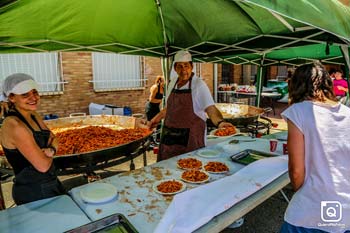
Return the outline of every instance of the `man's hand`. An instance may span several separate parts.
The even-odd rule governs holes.
[[[217,128],[221,128],[234,127],[234,125],[228,122],[222,121],[224,122],[219,123],[217,127]]]

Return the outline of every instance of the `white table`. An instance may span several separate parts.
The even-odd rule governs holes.
[[[133,226],[139,231],[144,233],[153,232],[164,214],[173,197],[165,197],[153,191],[152,186],[155,181],[170,178],[179,178],[183,170],[177,169],[177,160],[182,157],[187,157],[188,153],[137,170],[124,173],[111,177],[105,179],[101,181],[112,184],[118,189],[119,193],[118,198],[109,202],[100,204],[88,204],[82,201],[80,194],[80,190],[85,186],[76,187],[70,191],[71,196],[84,212],[94,221],[115,213],[120,213],[126,216]],[[232,207],[225,212],[219,215],[196,231],[200,232],[218,232],[223,229],[242,216],[270,197],[279,190],[289,183],[287,172],[272,182],[255,193]],[[229,166],[230,170],[229,174],[211,175],[211,181],[213,181],[234,173],[244,166],[230,161],[229,156],[245,149],[252,148],[268,151],[269,145],[268,140],[264,139],[258,139],[254,142],[248,142],[233,146],[227,151],[227,147],[224,147],[228,140],[212,147],[220,146],[225,149],[219,158],[215,158],[215,161],[220,161],[224,162]],[[282,144],[280,143],[275,153],[282,154]],[[191,189],[199,186],[194,184],[187,184],[187,188]],[[214,159],[200,158],[204,162]],[[195,152],[191,152],[191,156],[196,156]],[[236,137],[243,139],[248,137]]]
[[[69,196],[65,195],[55,197],[41,200],[29,203],[12,208],[0,211],[0,233],[22,233],[26,232],[45,233],[60,233],[72,229],[90,222],[87,216],[80,209]]]

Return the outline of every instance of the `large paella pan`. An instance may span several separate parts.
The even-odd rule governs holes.
[[[61,133],[69,132],[78,129],[85,129],[93,127],[103,129],[107,128],[116,131],[124,131],[130,129],[129,133],[138,134],[136,135],[132,135],[128,141],[123,141],[116,138],[114,139],[121,142],[114,146],[108,146],[108,144],[102,148],[94,147],[90,145],[87,147],[92,149],[81,151],[75,149],[69,150],[71,152],[66,154],[58,153],[53,160],[59,175],[81,173],[89,173],[95,170],[123,163],[127,161],[132,161],[132,159],[144,151],[149,143],[148,140],[152,132],[148,130],[138,128],[138,119],[133,117],[113,115],[114,116],[102,115],[94,115],[92,116],[82,116],[62,118],[44,121],[48,127],[57,135]],[[79,144],[72,140],[73,147],[83,147],[89,142],[80,140]],[[67,146],[61,144],[58,151],[67,151],[66,148],[61,148]],[[95,134],[95,132],[85,131],[77,131],[80,132]],[[131,169],[133,168],[131,164]]]
[[[268,112],[272,110],[271,108],[265,108],[265,109],[243,104],[237,104],[219,103],[215,104],[215,105],[222,114],[225,120],[235,125],[246,125],[250,124],[259,119],[260,115],[261,115]]]

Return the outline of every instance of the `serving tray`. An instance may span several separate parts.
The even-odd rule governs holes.
[[[126,218],[124,215],[118,213],[106,217],[101,219],[73,229],[65,232],[66,233],[81,233],[85,232],[98,233],[119,232],[124,233],[138,233],[138,232],[131,224]]]
[[[247,165],[260,159],[263,159],[269,157],[273,157],[277,156],[277,155],[270,153],[259,151],[251,149],[247,149],[231,156],[231,160],[234,162],[236,162],[242,164]]]

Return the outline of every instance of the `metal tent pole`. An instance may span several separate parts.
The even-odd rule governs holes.
[[[262,88],[262,84],[263,74],[266,68],[266,67],[263,66],[265,58],[265,54],[263,54],[261,58],[259,68],[258,66],[257,81],[257,91],[256,106],[258,107],[260,106],[261,96]]]

